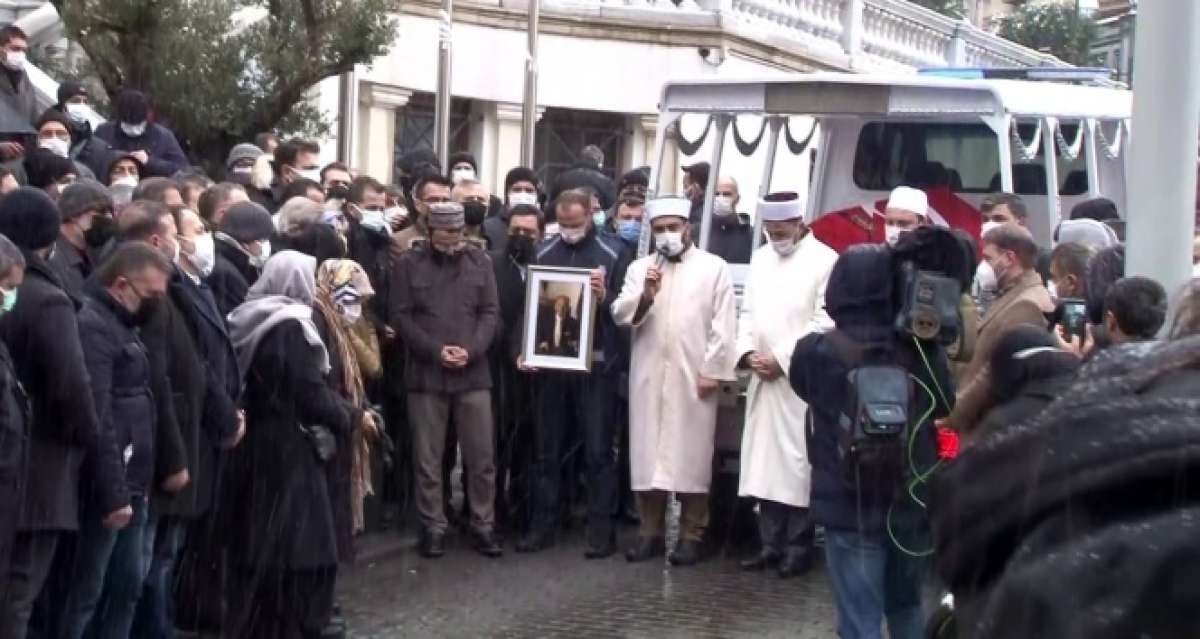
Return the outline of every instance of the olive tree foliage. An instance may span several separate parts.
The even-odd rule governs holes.
[[[1071,64],[1085,66],[1095,62],[1089,49],[1096,36],[1096,24],[1090,16],[1080,13],[1074,3],[1030,3],[1022,6],[1012,14],[1001,19],[998,34],[1002,37],[1039,51],[1049,53]]]
[[[385,54],[397,35],[397,25],[388,12],[398,9],[398,0],[51,0],[62,18],[67,37],[79,45],[89,58],[87,68],[111,100],[122,88],[136,88],[150,95],[154,112],[180,135],[198,158],[217,162],[233,144],[253,139],[254,134],[272,129],[313,136],[328,130],[328,120],[306,96],[322,79],[338,75]]]

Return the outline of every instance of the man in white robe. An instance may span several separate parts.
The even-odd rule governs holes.
[[[805,435],[807,405],[793,391],[785,374],[797,341],[805,335],[830,329],[834,323],[824,310],[826,284],[839,255],[809,232],[803,221],[799,198],[795,193],[769,194],[758,206],[764,229],[771,241],[754,252],[740,310],[737,348],[739,368],[752,371],[741,450],[739,495],[758,499],[761,551],[757,556],[741,563],[743,570],[761,570],[778,565],[780,577],[787,578],[804,573],[812,566],[814,529],[808,514],[811,480]]]
[[[617,325],[633,327],[630,381],[630,433],[631,483],[637,499],[641,523],[638,543],[625,554],[629,561],[643,561],[664,552],[665,515],[671,492],[681,501],[680,541],[668,559],[675,565],[690,565],[699,560],[699,545],[708,522],[708,502],[720,382],[734,380],[736,325],[735,296],[728,266],[719,258],[692,245],[689,221],[690,202],[681,198],[665,198],[651,202],[646,208],[657,251],[630,264],[620,295],[612,304],[612,313]]]

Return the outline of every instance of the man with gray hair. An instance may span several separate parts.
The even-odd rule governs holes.
[[[451,199],[455,202],[461,204],[464,210],[465,233],[465,239],[470,242],[485,250],[489,248],[487,239],[484,237],[482,228],[487,214],[490,197],[489,191],[481,182],[472,178],[462,178],[456,184],[451,193]]]
[[[73,299],[81,300],[84,283],[91,274],[101,250],[115,236],[116,224],[112,216],[114,204],[108,189],[95,180],[81,179],[64,189],[58,203],[62,221],[60,231],[50,263],[60,275],[65,290]]]
[[[388,322],[407,349],[406,383],[409,422],[413,432],[417,508],[422,527],[419,551],[423,557],[436,558],[444,555],[444,539],[448,524],[443,503],[442,466],[448,421],[453,418],[468,475],[467,487],[471,513],[471,527],[477,552],[493,558],[503,554],[494,534],[495,467],[491,397],[492,380],[486,357],[498,327],[498,304],[495,277],[488,255],[464,239],[465,218],[462,205],[452,202],[429,204],[426,223],[429,244],[404,252],[395,262],[389,279]]]

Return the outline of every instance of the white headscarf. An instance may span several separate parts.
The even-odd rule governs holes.
[[[278,253],[268,260],[260,277],[250,289],[245,302],[233,310],[228,316],[229,332],[243,376],[249,368],[263,338],[275,327],[288,320],[299,321],[306,340],[319,354],[321,372],[326,373],[330,370],[328,353],[312,319],[315,293],[316,259],[310,256],[291,250]]]
[[[1055,245],[1071,242],[1081,244],[1090,248],[1095,252],[1118,244],[1119,240],[1114,230],[1104,223],[1089,218],[1081,218],[1063,221],[1058,227],[1055,234]]]

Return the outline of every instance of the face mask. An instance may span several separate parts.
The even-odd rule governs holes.
[[[509,255],[518,263],[523,265],[528,263],[533,259],[535,248],[535,239],[524,235],[509,235],[507,245]]]
[[[111,186],[116,187],[121,187],[136,188],[139,181],[137,177],[131,176],[122,176],[111,181]]]
[[[173,244],[173,250],[171,255],[170,260],[172,264],[178,264],[181,256],[181,247],[178,241],[174,241]]]
[[[4,61],[4,65],[9,69],[15,71],[19,71],[23,70],[26,62],[26,52],[21,52],[7,51]]]
[[[640,238],[642,227],[640,222],[632,220],[626,220],[619,223],[617,228],[619,236],[624,240],[628,242],[636,241]]]
[[[340,314],[343,320],[348,324],[355,324],[362,316],[362,308],[361,303],[354,303],[340,306]]]
[[[996,276],[990,264],[985,261],[978,264],[974,282],[974,287],[977,297],[981,294],[988,294],[996,292],[997,287]]]
[[[206,278],[211,274],[215,266],[215,242],[213,236],[208,233],[193,238],[194,252],[188,256],[189,260],[199,273],[201,277]]]
[[[885,226],[885,241],[889,247],[895,247],[902,235],[908,230],[893,226]]]
[[[682,237],[682,232],[662,232],[655,235],[655,243],[658,251],[670,257],[674,257],[680,255],[684,248]]]
[[[509,202],[510,206],[524,205],[537,206],[537,195],[533,193],[521,192],[513,192],[509,194]]]
[[[560,225],[559,233],[563,240],[568,244],[576,244],[582,241],[587,236],[587,226],[571,228],[561,227]]]
[[[262,240],[260,244],[261,248],[260,254],[256,256],[250,256],[250,261],[257,269],[261,270],[269,259],[271,254],[271,246],[269,240]]]
[[[1200,278],[1200,263],[1194,265],[1193,270],[1193,278]]]
[[[379,233],[390,234],[390,227],[383,211],[362,210],[362,216],[361,225],[366,228]]]
[[[603,211],[597,211],[593,213],[593,222],[594,226],[598,228],[603,227],[607,220],[607,214]]]
[[[717,216],[726,217],[731,215],[734,213],[732,197],[714,197],[713,214]]]
[[[385,209],[384,214],[388,222],[394,229],[403,226],[408,217],[408,212],[405,208],[396,206]]]
[[[138,326],[145,326],[154,315],[158,307],[161,300],[158,298],[140,298],[138,309],[132,315],[133,323]]]
[[[0,313],[7,314],[11,312],[17,303],[19,288],[8,289],[0,288],[0,292],[3,296],[3,301],[1,306],[0,304]]]
[[[87,245],[92,248],[99,248],[105,246],[115,234],[116,230],[116,223],[111,217],[98,215],[93,217],[91,226],[84,233],[84,238]]]
[[[320,168],[304,169],[300,169],[292,168],[296,180],[305,179],[319,183],[320,179]]]
[[[350,198],[350,188],[344,185],[338,184],[326,189],[326,196],[327,200],[340,200],[344,201]]]
[[[487,211],[487,206],[478,202],[467,202],[463,204],[464,214],[464,221],[467,226],[478,226],[483,224]]]
[[[797,242],[793,239],[789,238],[790,239],[776,240],[771,240],[771,246],[779,256],[784,257],[788,256],[795,252],[798,246]]]
[[[991,221],[990,220],[983,223],[981,229],[981,238],[985,236],[992,230],[1003,225],[997,222]]]
[[[86,104],[70,103],[66,105],[66,111],[70,119],[78,123],[86,121],[87,117],[88,106]]]
[[[1056,282],[1050,280],[1047,285],[1047,289],[1050,295],[1053,300],[1057,300],[1059,298],[1057,286]]]
[[[145,132],[147,127],[147,123],[143,122],[135,124],[132,124],[121,122],[120,127],[125,134],[130,137],[141,137]]]
[[[64,158],[68,157],[70,145],[68,141],[58,138],[46,138],[39,141],[40,148],[48,150],[58,156]]]
[[[452,182],[457,185],[464,180],[470,179],[471,180],[475,179],[475,173],[474,169],[468,168],[463,168],[452,171]]]

